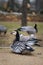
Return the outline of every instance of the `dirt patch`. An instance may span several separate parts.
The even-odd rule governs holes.
[[[31,54],[33,55],[21,55],[13,53],[12,53],[10,48],[9,48],[3,49],[5,48],[1,49],[0,50],[0,65],[43,65],[43,47],[35,47],[35,51]]]

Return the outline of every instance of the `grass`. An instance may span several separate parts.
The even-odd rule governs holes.
[[[6,35],[4,36],[0,36],[0,45],[2,45],[3,47],[3,45],[7,46],[11,44],[14,38],[14,36],[9,33],[15,29],[19,28],[21,26],[21,22],[8,22],[4,21],[6,22],[1,21],[0,24],[1,25],[3,25],[7,27],[8,29],[8,31]],[[38,32],[39,30],[38,35],[41,37],[39,38],[43,38],[43,22],[28,22],[28,25],[34,26],[35,23],[37,23],[38,27]]]
[[[8,22],[4,21],[6,22],[0,22],[0,25],[3,25],[7,27],[9,32],[10,31],[13,29],[16,29],[20,27],[21,26],[21,22]],[[28,25],[34,26],[35,23],[37,23],[39,32],[41,34],[43,34],[43,22],[28,22]]]
[[[0,25],[3,25],[7,27],[8,29],[8,31],[14,29],[19,28],[21,23],[19,22],[20,23],[16,22],[8,22],[4,21],[6,22],[0,22]]]

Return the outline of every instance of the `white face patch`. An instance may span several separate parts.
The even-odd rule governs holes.
[[[15,35],[16,35],[16,31],[13,31],[12,34]]]

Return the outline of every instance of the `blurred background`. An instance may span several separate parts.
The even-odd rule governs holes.
[[[43,0],[27,0],[27,12],[28,12],[28,16],[27,19],[28,21],[43,21]],[[18,12],[21,13],[23,9],[23,0],[0,0],[0,13],[2,13],[3,10],[5,15],[5,12],[10,12],[11,13],[11,12]],[[6,20],[8,20],[11,17],[13,21],[14,20],[13,17],[16,18],[16,20],[20,20],[21,18],[20,16],[19,17],[14,15],[12,17],[10,16],[8,17],[8,15],[7,16],[4,16],[4,17],[6,17]],[[0,20],[3,20],[4,19],[3,16],[0,14],[0,16],[1,17]],[[10,20],[11,21],[11,19]],[[25,9],[26,10],[26,9]],[[1,16],[2,16],[2,17]]]

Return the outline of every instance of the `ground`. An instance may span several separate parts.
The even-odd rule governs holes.
[[[38,29],[39,31],[36,35],[38,39],[40,39],[42,40],[38,43],[42,46],[40,47],[35,47],[37,46],[34,47],[35,49],[34,53],[33,51],[31,55],[28,54],[24,55],[23,55],[12,53],[10,48],[9,47],[11,45],[14,38],[14,35],[9,34],[12,33],[10,32],[17,28],[19,28],[19,27],[21,23],[19,22],[14,23],[16,22],[0,22],[1,25],[3,25],[7,26],[8,30],[6,35],[0,35],[0,65],[43,65],[43,22],[41,23],[37,22],[38,26]],[[34,22],[29,22],[28,25],[34,25],[36,23]],[[9,48],[5,48],[6,46]],[[2,48],[3,46],[4,48]],[[25,32],[25,34],[26,34],[26,33]]]
[[[10,48],[8,48],[4,49],[6,48],[0,49],[0,65],[43,65],[43,47],[35,47],[35,51],[31,53],[33,54],[32,55],[26,54],[28,55],[21,55],[13,53],[12,53]]]

